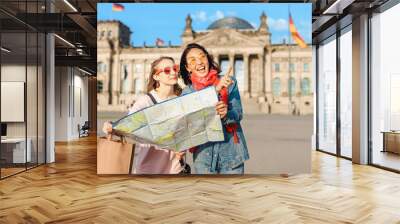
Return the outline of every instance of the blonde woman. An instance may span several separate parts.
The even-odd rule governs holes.
[[[179,66],[175,64],[174,58],[164,56],[154,61],[151,65],[151,69],[147,91],[147,95],[140,96],[129,110],[129,114],[133,113],[144,108],[151,106],[155,103],[159,103],[172,98],[179,96],[181,92],[181,89],[177,83],[178,79],[178,72]],[[177,153],[148,144],[137,143],[135,146],[135,151],[134,174],[177,174],[181,172],[182,167],[179,161],[185,153],[183,152]],[[112,132],[112,124],[106,121],[103,128],[104,132],[108,133]]]

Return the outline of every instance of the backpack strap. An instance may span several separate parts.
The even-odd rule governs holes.
[[[153,103],[153,104],[157,104],[157,102],[153,95],[151,93],[147,93],[147,94],[151,99]]]

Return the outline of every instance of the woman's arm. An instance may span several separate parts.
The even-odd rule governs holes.
[[[237,123],[241,121],[242,119],[243,113],[240,96],[239,91],[237,86],[237,82],[233,77],[234,82],[230,88],[228,100],[228,110],[227,114],[222,120],[224,124]]]
[[[148,95],[142,95],[144,96],[140,96],[129,110],[128,114],[131,114],[140,110],[144,108],[148,107],[152,105],[152,102]]]

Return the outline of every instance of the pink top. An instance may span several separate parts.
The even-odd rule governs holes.
[[[135,146],[134,169],[132,173],[139,174],[175,174],[179,173],[182,169],[178,159],[175,157],[175,153],[172,151],[148,144],[136,143]],[[144,108],[151,106],[153,103],[149,96],[145,95],[139,97],[132,107],[129,110],[129,114]],[[150,93],[152,94],[158,103],[163,101],[175,97],[170,97],[163,100],[159,98],[156,92],[153,89]]]

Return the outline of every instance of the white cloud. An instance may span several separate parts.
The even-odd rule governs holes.
[[[199,22],[212,22],[216,20],[221,19],[225,17],[225,13],[223,11],[219,10],[218,10],[214,12],[216,13],[211,14],[207,14],[207,12],[203,11],[198,11],[193,14],[191,14],[192,19]],[[226,13],[227,15],[232,16],[236,14],[235,12],[231,11],[230,11]]]
[[[283,30],[287,30],[288,28],[288,21],[284,19],[281,18],[277,19],[269,18],[268,20],[268,24],[271,29],[282,31]]]
[[[210,21],[214,21],[225,17],[224,12],[223,12],[219,10],[217,10],[214,15],[213,14],[210,18]]]
[[[191,14],[191,18],[192,16],[193,20],[197,20],[201,22],[203,22],[207,21],[208,17],[207,19],[207,13],[204,11],[198,11],[193,14]]]

